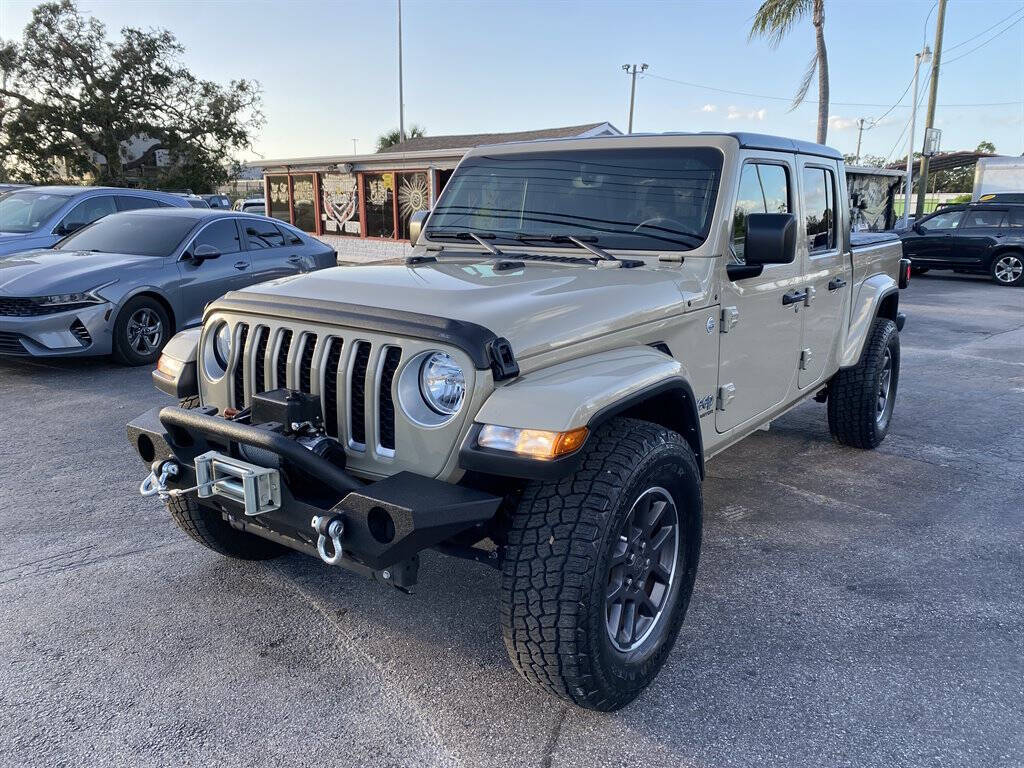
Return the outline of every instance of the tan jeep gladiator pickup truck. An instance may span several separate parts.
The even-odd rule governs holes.
[[[653,680],[673,645],[691,597],[701,544],[703,467],[711,457],[809,397],[825,404],[833,438],[854,448],[875,448],[890,429],[900,367],[898,289],[910,273],[895,236],[853,246],[842,155],[825,146],[770,136],[708,133],[600,138],[510,144],[474,149],[463,159],[431,213],[416,217],[410,256],[396,262],[324,270],[231,292],[207,308],[202,328],[181,333],[168,345],[153,377],[158,386],[184,402],[144,414],[127,426],[129,439],[150,472],[140,490],[163,498],[175,522],[200,544],[232,558],[263,559],[294,549],[407,590],[416,582],[420,551],[430,549],[494,566],[501,577],[500,622],[509,657],[527,680],[578,705],[608,711],[625,705]]]

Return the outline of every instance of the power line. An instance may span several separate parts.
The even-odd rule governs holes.
[[[643,76],[690,87],[734,95],[746,96],[752,98],[787,102],[791,102],[792,98],[719,88],[647,73]],[[998,106],[1016,106],[1024,104],[1024,100],[1016,100],[1014,101],[979,103],[961,103],[943,104],[937,105],[946,108],[987,107]],[[831,106],[885,107],[890,107],[889,103],[842,102],[837,101],[830,101]],[[817,100],[804,100],[804,104],[818,104]],[[896,106],[909,109],[909,105],[902,105],[897,102]]]
[[[985,34],[989,31],[999,26],[1013,17],[1024,12],[1024,7],[1015,11],[989,27],[974,35],[954,45],[947,48],[947,52],[963,46],[967,43]]]
[[[901,143],[908,130],[910,124],[908,119],[891,150],[887,153],[885,161],[882,165],[888,165],[891,157]],[[919,108],[924,99],[927,89],[923,89],[915,106]],[[932,64],[930,62],[928,69],[922,79],[926,81],[931,73]]]
[[[942,66],[944,67],[969,55],[984,47],[1017,25],[1024,21],[1024,17],[1021,17],[1004,28],[988,39],[977,46],[958,56],[943,63]]]

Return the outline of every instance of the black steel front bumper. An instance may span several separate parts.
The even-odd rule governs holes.
[[[340,515],[344,523],[342,566],[374,576],[390,568],[388,576],[398,587],[414,583],[416,554],[495,518],[501,497],[404,471],[376,482],[365,483],[291,438],[269,428],[237,423],[215,416],[212,408],[189,410],[176,407],[148,410],[127,425],[128,440],[150,470],[171,459],[180,467],[178,475],[167,480],[168,489],[187,489],[196,485],[195,458],[211,450],[279,471],[281,479],[281,503],[278,509],[248,518],[241,503],[218,495],[199,502],[218,511],[234,527],[316,556],[317,531],[310,525],[313,518]]]

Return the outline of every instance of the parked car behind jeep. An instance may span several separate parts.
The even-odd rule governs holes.
[[[988,274],[996,284],[1004,286],[1024,286],[1024,203],[986,203],[947,206],[916,223],[901,235],[904,256],[911,259],[914,271],[919,274],[932,269],[949,269],[965,273]]]
[[[189,205],[181,196],[155,191],[101,187],[43,186],[14,191],[0,198],[0,256],[34,248],[49,248],[62,238],[107,215],[122,211],[163,207],[185,207]]]
[[[260,217],[207,209],[165,208],[112,214],[84,227],[49,248],[23,252],[0,259],[0,354],[15,356],[112,355],[122,363],[134,365],[153,363],[174,331],[199,324],[205,306],[221,295],[259,282],[335,266],[337,257],[332,248],[284,223]]]

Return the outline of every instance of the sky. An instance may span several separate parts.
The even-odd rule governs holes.
[[[630,82],[622,63],[647,63],[650,69],[638,79],[634,124],[635,132],[745,130],[814,140],[816,119],[816,84],[808,96],[813,101],[791,111],[789,103],[815,46],[810,19],[798,25],[778,47],[746,37],[759,0],[645,2],[403,0],[405,123],[422,125],[430,135],[513,131],[607,121],[626,131]],[[174,33],[187,49],[183,60],[198,76],[225,84],[236,78],[256,79],[262,85],[266,122],[246,160],[372,152],[378,135],[398,126],[396,0],[358,1],[312,0],[80,0],[79,7],[104,23],[112,37],[124,26],[163,27]],[[858,117],[878,121],[863,133],[862,153],[897,159],[905,156],[914,55],[926,42],[934,47],[935,0],[826,0],[826,29],[831,85],[829,144],[848,154],[856,150]],[[993,141],[1000,153],[1024,155],[1024,0],[949,0],[936,117],[943,150],[974,149],[981,140]],[[18,40],[36,2],[0,0],[0,38]],[[915,146],[921,148],[928,81],[922,76]]]

